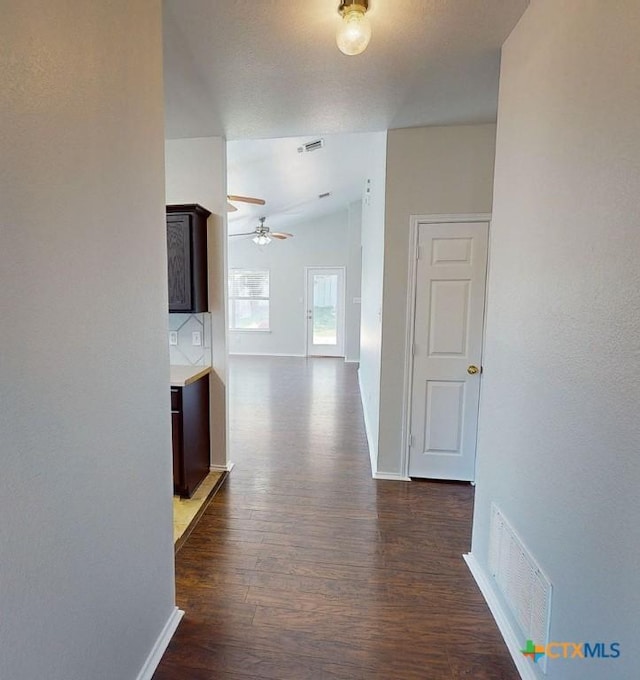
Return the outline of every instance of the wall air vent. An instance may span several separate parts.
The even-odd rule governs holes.
[[[305,153],[321,149],[324,145],[324,140],[321,138],[305,144],[297,148],[298,153]]]
[[[547,645],[549,636],[551,607],[552,585],[510,524],[496,505],[492,503],[489,544],[489,570],[520,628],[524,640],[530,640],[539,645]],[[545,655],[536,665],[546,674],[547,658]]]

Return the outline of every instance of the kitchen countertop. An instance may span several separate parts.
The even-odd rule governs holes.
[[[211,366],[170,365],[170,387],[185,387],[195,382],[211,372]]]

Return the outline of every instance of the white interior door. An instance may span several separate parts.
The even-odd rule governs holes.
[[[466,223],[422,224],[418,225],[418,258],[416,270],[416,283],[409,461],[409,476],[418,477],[474,481],[478,409],[479,404],[488,231],[488,222]]]
[[[306,302],[307,318],[307,356],[325,356],[340,357],[344,356],[344,310],[345,270],[342,266],[328,268],[307,268]]]

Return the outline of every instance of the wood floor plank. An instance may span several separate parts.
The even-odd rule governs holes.
[[[372,480],[355,368],[339,360],[235,357],[230,362],[230,446],[235,468],[176,557],[177,604],[187,612],[154,676],[154,680],[463,680],[518,680],[518,674],[485,603],[461,556],[469,550],[474,490],[469,484]]]

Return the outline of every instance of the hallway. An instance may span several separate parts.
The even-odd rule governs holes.
[[[473,494],[470,484],[372,481],[355,366],[339,360],[256,357],[233,357],[230,363],[230,459],[237,465],[176,558],[177,603],[186,613],[153,680],[314,680],[318,679],[441,680],[517,680],[518,675],[504,643],[461,555],[469,550]]]

